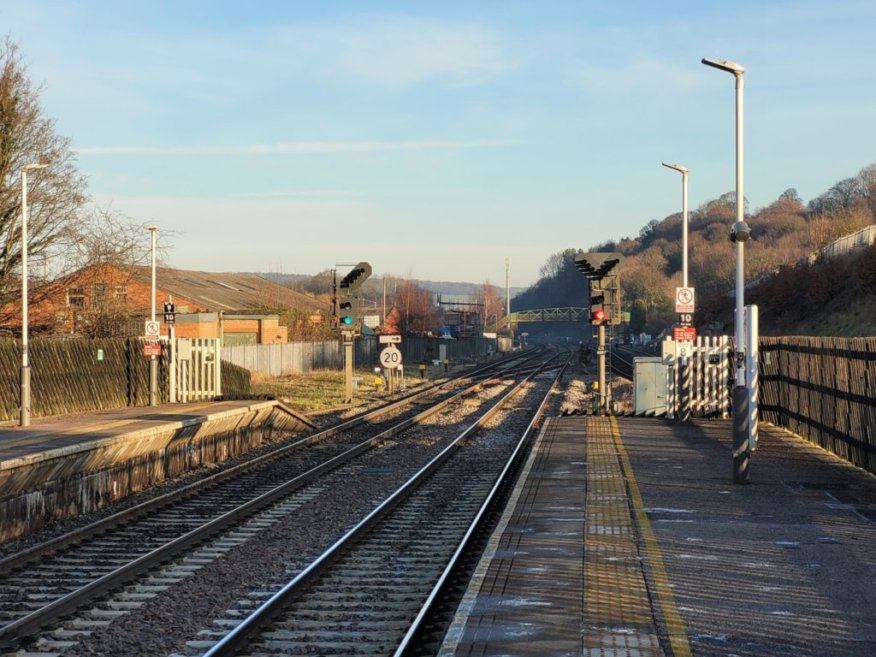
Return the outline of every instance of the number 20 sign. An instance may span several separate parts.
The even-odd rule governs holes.
[[[389,345],[380,351],[379,358],[381,366],[386,369],[394,369],[402,364],[402,354],[400,350],[393,345]]]

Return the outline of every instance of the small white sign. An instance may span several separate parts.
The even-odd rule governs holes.
[[[383,344],[402,343],[402,335],[378,335],[379,343]]]
[[[177,339],[177,359],[188,361],[192,359],[192,342],[188,339]]]
[[[160,335],[160,322],[156,321],[147,320],[145,323],[145,337],[147,340],[154,341],[159,339]]]
[[[676,313],[693,313],[695,310],[695,289],[691,287],[676,287]]]

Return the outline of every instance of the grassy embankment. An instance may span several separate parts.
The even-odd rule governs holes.
[[[286,403],[295,410],[304,413],[317,413],[344,407],[344,382],[343,371],[320,370],[310,372],[278,377],[253,376],[252,389],[254,394],[271,396]],[[359,379],[354,394],[354,404],[361,404],[379,400],[387,395],[382,377],[377,377],[373,371],[360,370],[353,373]],[[419,375],[407,376],[406,383],[409,387],[421,384]]]

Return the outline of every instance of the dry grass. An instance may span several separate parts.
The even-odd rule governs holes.
[[[318,370],[310,372],[294,374],[278,377],[270,377],[254,374],[252,381],[252,389],[255,394],[272,396],[286,403],[298,412],[311,413],[336,409],[344,407],[344,372],[331,370]],[[376,377],[372,370],[358,370],[353,373],[360,380],[354,392],[354,404],[358,404],[373,401],[386,395],[382,377]],[[419,384],[419,380],[414,381],[408,379],[407,386]]]

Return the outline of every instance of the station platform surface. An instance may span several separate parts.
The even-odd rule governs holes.
[[[536,657],[583,655],[587,657],[713,656],[718,657],[859,657],[876,655],[876,477],[783,430],[761,424],[759,448],[752,455],[749,484],[733,484],[730,421],[697,419],[685,424],[657,418],[568,416],[547,419],[508,506],[473,579],[439,654],[443,657],[476,655]]]
[[[136,437],[146,432],[174,427],[182,427],[201,424],[206,421],[255,409],[273,407],[278,403],[272,400],[224,400],[167,404],[100,410],[71,414],[32,418],[29,426],[21,427],[17,421],[0,421],[0,468],[83,450],[100,441]],[[303,425],[308,424],[307,419],[285,408],[284,413],[289,413]]]

